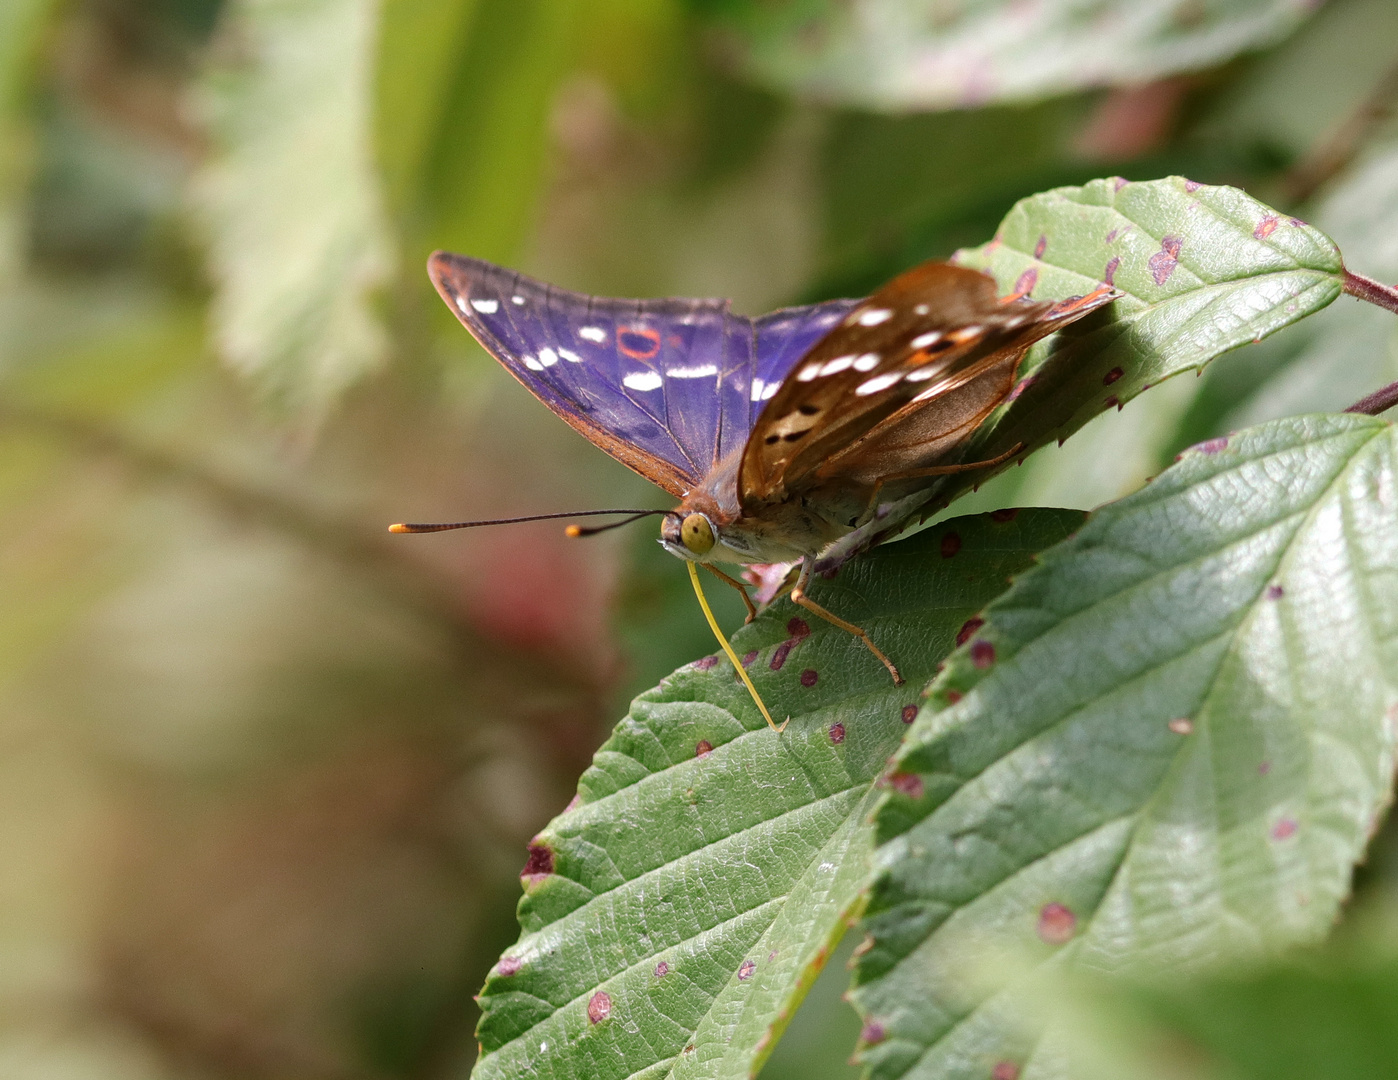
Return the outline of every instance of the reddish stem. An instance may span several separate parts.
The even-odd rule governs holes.
[[[1360,413],[1368,415],[1376,415],[1398,404],[1398,382],[1395,382],[1363,398],[1343,411],[1350,413]]]
[[[1343,272],[1343,291],[1359,299],[1372,303],[1398,315],[1398,289],[1388,286],[1362,275],[1356,274],[1346,268]]]

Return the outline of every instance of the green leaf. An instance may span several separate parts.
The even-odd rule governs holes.
[[[586,6],[578,0],[484,0],[476,13],[466,45],[461,54],[423,176],[423,206],[430,247],[442,247],[501,262],[513,258],[526,237],[544,178],[549,111],[560,82],[575,69],[575,44]]]
[[[854,998],[875,1038],[864,1053],[874,1078],[981,1076],[1004,1057],[1034,1069],[1034,1040],[1014,1007],[1017,985],[1032,978],[1013,965],[970,971],[998,951],[1030,954],[1043,981],[1066,963],[1100,969],[1173,971],[1238,956],[1269,954],[1325,934],[1349,888],[1351,869],[1389,800],[1398,712],[1398,488],[1393,427],[1373,418],[1343,415],[1284,420],[1197,447],[1143,490],[1100,511],[983,612],[983,623],[928,690],[932,705],[910,733],[893,766],[910,779],[877,809],[880,849]]]
[[[1241,427],[1297,412],[1345,408],[1368,393],[1398,378],[1398,323],[1392,314],[1367,303],[1355,301],[1338,304],[1320,318],[1287,335],[1288,351],[1280,356],[1270,378],[1242,393],[1226,384],[1206,387],[1207,401],[1201,401],[1201,413],[1212,404],[1221,415],[1214,420],[1214,431]],[[1343,177],[1316,209],[1314,220],[1342,246],[1349,268],[1381,281],[1398,281],[1398,248],[1392,240],[1398,233],[1398,143],[1391,142],[1376,149]]]
[[[966,616],[1003,590],[1007,578],[1083,519],[1070,511],[1032,511],[1007,519],[969,518],[880,550],[815,588],[814,599],[864,626],[904,668],[910,684],[894,688],[880,664],[853,637],[782,601],[733,637],[771,711],[791,721],[781,736],[770,731],[727,662],[710,657],[680,670],[637,700],[580,782],[578,801],[541,832],[531,847],[519,915],[524,934],[497,966],[482,992],[478,1078],[538,1076],[746,1076],[760,1064],[838,938],[868,869],[873,784],[915,713],[916,690],[951,646]]]
[[[1123,405],[1145,389],[1181,372],[1199,368],[1222,353],[1273,333],[1332,302],[1342,291],[1340,252],[1323,232],[1284,216],[1234,188],[1202,185],[1174,177],[1135,184],[1115,177],[1033,196],[1015,204],[990,244],[958,253],[957,262],[992,273],[1004,292],[1022,292],[1040,299],[1086,294],[1106,280],[1123,295],[1114,304],[1033,347],[1023,366],[1024,376],[1009,400],[981,426],[961,457],[963,461],[990,460],[1022,444],[1017,460],[1054,439],[1064,440],[1100,412]],[[949,478],[837,543],[818,565],[827,569],[899,529],[935,499],[943,505],[993,474],[985,470]]]
[[[1025,101],[1078,89],[1122,83],[1136,85],[1176,73],[1210,66],[1281,39],[1307,18],[1309,6],[1290,0],[1232,0],[1184,5],[1177,0],[1046,0],[1033,4],[1004,0],[983,0],[962,4],[915,4],[900,0],[866,0],[853,4],[828,0],[786,0],[782,3],[710,3],[696,5],[716,9],[737,38],[740,61],[753,78],[815,100],[885,110],[967,108],[998,101]]]
[[[206,83],[206,113],[215,149],[197,182],[197,200],[208,235],[210,269],[216,285],[213,313],[216,340],[225,359],[280,406],[313,414],[323,411],[337,394],[381,362],[388,342],[372,302],[394,270],[393,248],[372,163],[370,113],[377,3],[367,0],[236,0],[225,31],[243,62],[214,71]]]

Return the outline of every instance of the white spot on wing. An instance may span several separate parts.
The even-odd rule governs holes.
[[[855,391],[857,395],[865,396],[879,392],[892,386],[902,378],[902,372],[892,372],[876,376],[859,385]]]
[[[639,391],[652,391],[659,388],[663,382],[662,376],[658,373],[651,371],[630,373],[623,378],[623,385],[631,389]]]
[[[563,359],[572,363],[579,363],[583,362],[583,358],[575,352],[566,348],[559,347],[558,353]]]
[[[928,304],[917,304],[914,309],[915,315],[924,316],[928,314],[930,310]]]
[[[546,367],[540,361],[531,355],[525,354],[521,358],[526,367],[532,371],[542,371]]]
[[[876,308],[865,311],[858,315],[857,320],[858,324],[867,327],[877,326],[890,319],[893,315],[892,310],[884,308]]]
[[[933,331],[923,334],[912,340],[911,347],[915,349],[923,349],[939,340],[942,335],[941,331]]]
[[[750,397],[752,402],[756,402],[762,399],[765,384],[761,378],[755,378],[752,383]]]
[[[919,382],[932,378],[943,371],[945,367],[934,364],[929,365],[918,368],[906,375],[907,382]]]
[[[485,314],[493,314],[497,312],[499,307],[498,301],[494,299],[472,299],[469,304],[478,312]]]
[[[853,362],[854,369],[861,372],[867,372],[873,370],[878,364],[880,360],[880,354],[876,353],[866,353],[856,358]]]
[[[513,295],[511,298],[512,303],[518,306],[523,306],[525,303],[525,298],[520,295]]]
[[[821,369],[820,363],[809,363],[796,376],[799,381],[806,382],[811,381],[817,377]]]
[[[686,379],[710,377],[717,374],[717,367],[713,363],[688,367],[680,367],[668,369],[666,373],[670,377]]]
[[[558,362],[558,354],[551,348],[546,347],[539,350],[538,361],[544,368],[552,366]]]
[[[781,379],[766,385],[762,393],[762,401],[770,400],[777,392],[780,388],[781,384]]]
[[[820,369],[819,375],[823,377],[836,374],[847,369],[852,366],[856,356],[851,354],[838,357],[826,362]]]
[[[607,336],[606,332],[600,327],[586,326],[579,329],[579,335],[585,339],[597,343],[601,343],[605,341]]]

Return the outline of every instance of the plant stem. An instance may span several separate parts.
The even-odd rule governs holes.
[[[1368,415],[1376,415],[1398,404],[1398,382],[1395,382],[1363,398],[1343,411],[1350,413],[1360,413]]]
[[[1367,301],[1398,315],[1398,289],[1388,286],[1362,275],[1356,274],[1346,268],[1343,272],[1343,291],[1359,299]]]

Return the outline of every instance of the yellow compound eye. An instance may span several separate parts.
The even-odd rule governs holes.
[[[686,516],[681,525],[680,536],[685,547],[695,554],[702,555],[708,553],[715,545],[715,537],[710,523],[706,516],[700,513],[693,513]]]

